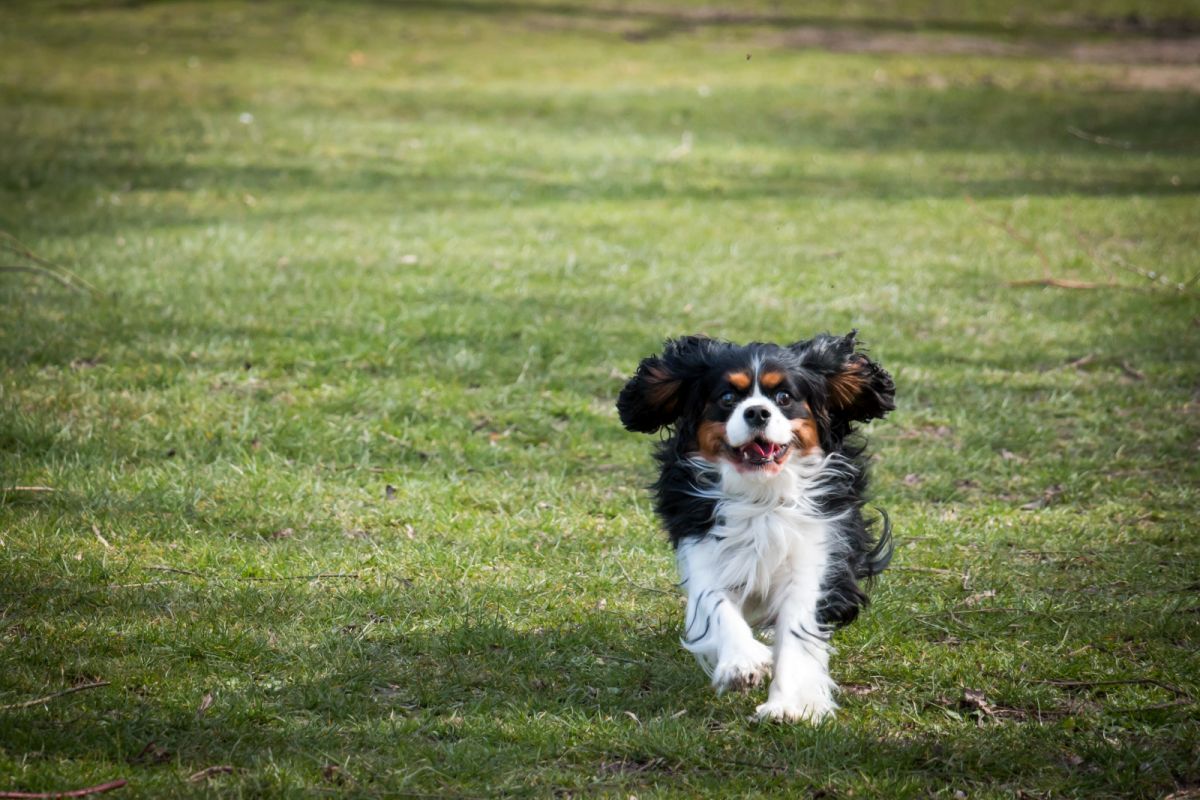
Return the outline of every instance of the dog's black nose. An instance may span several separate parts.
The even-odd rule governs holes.
[[[764,406],[752,406],[744,409],[743,416],[748,425],[752,428],[758,428],[765,427],[770,417],[770,410]]]

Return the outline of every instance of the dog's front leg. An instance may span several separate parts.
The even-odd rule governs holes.
[[[775,669],[767,700],[756,709],[758,718],[765,720],[796,721],[801,720],[816,722],[832,714],[838,708],[832,696],[836,686],[828,672],[829,646],[829,632],[819,627],[817,612],[821,574],[811,563],[797,568],[791,582],[784,588],[775,625]]]
[[[735,598],[720,582],[715,539],[707,538],[684,540],[677,550],[678,569],[688,598],[682,643],[696,658],[712,679],[712,683],[719,693],[729,689],[739,689],[759,685],[771,670],[772,651],[755,638]]]

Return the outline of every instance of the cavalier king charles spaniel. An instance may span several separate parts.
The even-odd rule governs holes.
[[[822,335],[786,346],[764,343],[740,345],[696,335],[666,341],[662,355],[645,358],[620,394],[616,407],[626,429],[644,433],[668,432],[657,447],[656,510],[672,541],[687,602],[682,643],[711,677],[717,691],[753,687],[772,675],[767,700],[756,708],[761,720],[818,721],[837,709],[828,664],[832,631],[853,621],[868,601],[860,583],[880,573],[892,558],[891,531],[885,514],[878,533],[863,512],[868,476],[864,441],[854,433],[856,424],[882,417],[894,408],[894,384],[888,373],[861,351],[854,331],[845,336]],[[773,649],[754,637],[755,627],[773,629]]]

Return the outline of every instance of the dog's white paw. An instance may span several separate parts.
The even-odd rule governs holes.
[[[728,655],[718,662],[713,672],[713,684],[719,694],[730,690],[739,691],[760,685],[770,674],[773,658],[771,649],[759,642],[755,641],[736,652]]]
[[[805,722],[816,723],[832,717],[837,706],[830,696],[815,693],[809,696],[786,700],[770,700],[756,707],[756,719],[765,722]]]

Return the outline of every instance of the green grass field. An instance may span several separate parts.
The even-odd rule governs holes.
[[[1200,45],[1196,2],[884,3],[738,4],[735,14],[670,1],[240,3],[114,2],[6,3],[0,10],[0,228],[78,279],[71,289],[36,271],[0,270],[0,791],[51,792],[128,780],[107,798],[172,796],[1022,798],[1200,798],[1200,542]],[[757,725],[748,719],[763,692],[717,697],[679,641],[683,619],[669,547],[649,508],[650,439],[622,431],[613,404],[625,376],[667,337],[696,331],[737,340],[790,340],[855,327],[897,379],[898,411],[873,427],[877,503],[893,517],[900,547],[867,615],[838,637],[832,672],[845,689],[838,718],[819,727]],[[3,266],[36,266],[8,249]]]

